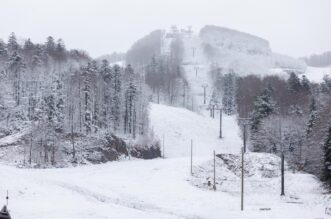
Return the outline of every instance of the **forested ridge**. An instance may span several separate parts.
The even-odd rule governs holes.
[[[30,165],[34,163],[55,164],[61,161],[64,151],[71,156],[75,163],[76,153],[75,142],[90,136],[109,135],[109,133],[133,139],[143,137],[147,138],[149,134],[148,113],[148,100],[147,89],[142,74],[137,73],[130,65],[124,67],[117,65],[112,65],[106,60],[96,61],[89,57],[84,51],[76,50],[67,50],[62,39],[56,40],[49,36],[44,44],[33,43],[30,39],[25,40],[23,45],[19,44],[14,33],[9,36],[8,42],[0,41],[0,53],[1,91],[0,95],[1,111],[1,137],[24,131],[27,133],[22,140],[24,155],[23,162]],[[71,140],[71,148],[65,147],[63,142],[66,138]]]

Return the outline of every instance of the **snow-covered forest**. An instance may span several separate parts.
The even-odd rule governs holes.
[[[157,147],[157,142],[153,138],[149,130],[148,116],[149,110],[148,103],[149,99],[148,88],[144,82],[144,76],[136,72],[130,65],[122,66],[115,64],[111,65],[106,59],[96,61],[89,57],[85,52],[77,50],[67,50],[62,39],[55,40],[51,35],[44,44],[35,44],[28,38],[23,45],[19,44],[14,33],[9,36],[8,42],[0,41],[1,67],[1,138],[19,133],[23,134],[20,140],[20,147],[17,152],[19,156],[14,161],[26,166],[62,165],[68,161],[72,163],[83,162],[83,152],[92,154],[101,148],[90,148],[88,144],[82,145],[82,141],[91,141],[90,144],[97,139],[104,140],[118,136],[133,140],[132,146],[140,144],[144,147]],[[128,155],[128,149],[118,150],[114,147],[103,153],[99,159],[91,157],[87,158],[96,162],[105,159],[111,160],[117,157],[119,153]],[[0,145],[4,148],[12,143],[5,142]],[[109,139],[110,144],[114,141]]]
[[[260,16],[252,21],[245,17],[243,24],[233,23],[234,29],[226,25],[195,25],[150,24],[149,16],[155,13],[167,17],[165,7],[158,13],[145,9],[145,4],[135,6],[111,5],[119,12],[108,13],[109,7],[82,9],[83,13],[63,8],[63,19],[70,21],[68,14],[77,16],[74,23],[62,22],[48,37],[11,25],[9,35],[0,34],[0,202],[6,204],[0,212],[0,218],[26,219],[47,218],[79,219],[96,218],[177,218],[215,219],[220,218],[238,219],[275,218],[331,218],[331,79],[330,52],[295,56],[291,46],[298,51],[310,51],[318,45],[317,40],[311,43],[309,49],[304,50],[300,38],[293,42],[295,31],[286,31],[281,36],[276,30],[279,19],[266,28],[257,25],[250,30],[247,25],[262,22]],[[209,6],[208,14],[215,10],[225,23],[230,15],[220,7]],[[130,10],[136,11],[134,25],[122,25],[131,17]],[[146,28],[137,24],[145,17]],[[79,8],[84,8],[88,2],[79,2]],[[48,15],[43,12],[45,19],[53,16],[51,11]],[[92,31],[96,27],[101,28],[97,34]],[[122,30],[126,33],[116,40]],[[103,18],[95,21],[92,15]],[[123,49],[118,49],[116,44],[121,44]],[[324,52],[331,49],[324,45]],[[138,13],[142,6],[144,14]],[[116,27],[108,25],[115,21]],[[40,28],[39,32],[49,33]]]

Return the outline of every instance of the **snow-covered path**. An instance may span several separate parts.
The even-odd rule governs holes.
[[[191,36],[189,37],[185,37],[184,44],[184,49],[185,49],[183,61],[183,66],[185,71],[185,75],[190,87],[192,93],[194,98],[194,109],[197,111],[204,111],[208,103],[212,93],[213,88],[212,87],[212,83],[209,77],[208,72],[210,67],[207,59],[204,55],[203,49],[200,40],[198,36]],[[202,87],[206,87],[206,104],[204,104],[204,88]]]
[[[0,194],[5,195],[5,189],[9,189],[10,195],[9,205],[13,218],[28,219],[44,218],[48,219],[91,218],[135,218],[139,219],[154,218],[205,218],[209,219],[226,218],[276,218],[291,219],[295,217],[300,218],[326,218],[324,211],[324,205],[320,202],[319,195],[320,190],[316,186],[315,180],[310,176],[305,174],[293,176],[288,172],[288,183],[294,191],[306,191],[302,196],[311,201],[301,199],[296,201],[305,201],[301,204],[288,203],[286,198],[282,198],[278,195],[278,191],[270,191],[270,193],[249,193],[245,195],[245,212],[240,212],[240,202],[239,187],[230,192],[220,190],[216,192],[197,188],[190,183],[189,164],[189,158],[170,158],[169,159],[139,160],[115,162],[101,165],[62,169],[34,170],[24,170],[0,165]],[[193,163],[198,164],[205,160],[196,158]],[[271,208],[271,211],[261,211],[260,208]]]

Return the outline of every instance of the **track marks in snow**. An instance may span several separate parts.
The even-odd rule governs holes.
[[[164,208],[161,208],[155,205],[147,203],[142,200],[132,197],[124,197],[122,193],[120,197],[116,198],[105,195],[102,194],[80,186],[75,185],[62,182],[52,182],[55,184],[61,187],[61,188],[69,190],[78,194],[90,200],[101,202],[107,204],[112,204],[116,205],[146,212],[153,212],[167,216],[167,218],[190,219],[204,219],[198,216],[192,215],[183,215]]]

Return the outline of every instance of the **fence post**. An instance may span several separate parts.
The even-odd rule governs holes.
[[[213,177],[213,182],[214,180],[213,187],[214,191],[216,191],[216,158],[215,149],[213,152],[214,159],[214,163],[213,174],[214,172]]]
[[[242,148],[242,165],[241,163],[242,167],[241,180],[241,211],[245,210],[244,209],[244,148]]]
[[[244,153],[246,153],[246,140],[247,136],[246,138],[247,133],[246,130],[247,124],[244,124],[244,129],[243,133],[244,131],[243,136],[244,149]]]
[[[193,141],[191,138],[191,152],[190,156],[191,154],[190,165],[190,170],[192,176],[193,174],[193,165],[192,167],[193,163]]]
[[[165,140],[164,134],[163,133],[162,147],[162,153],[163,151],[162,156],[164,160],[165,157],[165,142],[164,144]]]
[[[223,137],[222,134],[222,108],[220,108],[220,136],[218,137],[222,138]]]

